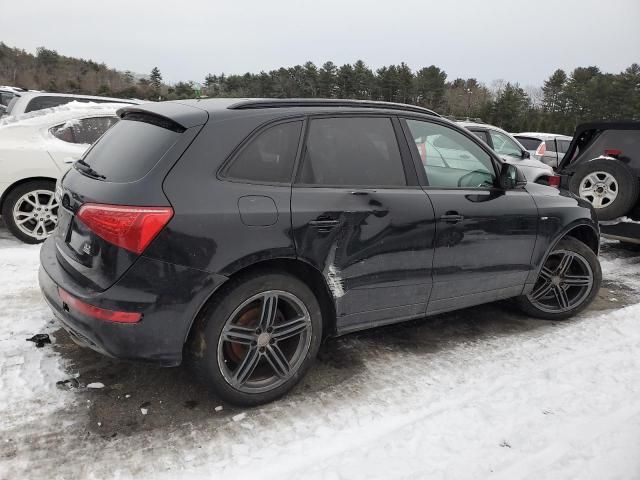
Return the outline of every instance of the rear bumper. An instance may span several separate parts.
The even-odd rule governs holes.
[[[41,250],[41,265],[39,273],[40,288],[55,316],[76,341],[106,355],[119,359],[148,361],[166,366],[181,364],[183,347],[193,320],[202,306],[213,292],[226,281],[226,277],[144,257],[140,257],[128,271],[110,288],[99,292],[90,290],[71,277],[61,266],[57,259],[55,240],[51,238],[44,243]],[[134,324],[114,323],[90,317],[73,310],[64,304],[58,292],[58,287],[84,302],[104,309],[143,313],[142,321]]]

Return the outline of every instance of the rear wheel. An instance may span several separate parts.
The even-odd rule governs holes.
[[[590,202],[593,206],[599,220],[611,220],[627,214],[634,206],[638,200],[640,187],[637,176],[627,167],[615,160],[601,159],[596,159],[580,166],[571,178],[570,189],[573,193]]]
[[[550,253],[541,269],[539,276],[531,292],[527,295],[518,298],[522,310],[530,315],[540,318],[552,320],[560,320],[568,318],[580,312],[590,304],[598,293],[602,279],[602,274],[600,264],[596,255],[587,245],[571,237],[567,237],[559,242]]]
[[[224,400],[233,404],[249,406],[265,403],[276,399],[288,392],[303,376],[318,352],[322,333],[322,319],[319,305],[313,293],[302,281],[284,274],[274,273],[235,280],[225,288],[204,310],[192,336],[189,347],[191,361],[198,375]]]
[[[58,219],[57,213],[58,209],[58,204],[55,198],[55,182],[44,180],[34,180],[20,185],[11,190],[5,199],[2,209],[2,216],[7,227],[14,236],[25,243],[33,244],[40,243],[50,236],[57,225]]]

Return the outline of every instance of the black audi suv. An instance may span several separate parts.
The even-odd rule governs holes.
[[[60,181],[56,192],[61,206],[57,231],[42,247],[39,281],[45,298],[64,328],[79,343],[116,358],[156,362],[169,367],[187,360],[223,400],[247,406],[270,401],[290,390],[310,366],[323,338],[512,297],[528,314],[547,319],[564,319],[584,309],[596,295],[601,281],[598,226],[589,203],[557,188],[526,182],[515,166],[507,164],[471,133],[428,110],[400,104],[335,100],[282,100],[214,99],[134,105],[118,112],[121,118]]]

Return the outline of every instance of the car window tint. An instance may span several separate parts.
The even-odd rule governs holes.
[[[309,129],[300,178],[300,182],[306,184],[340,186],[405,186],[406,181],[400,153],[392,123],[390,118],[356,117],[336,118],[314,119],[310,121]]]
[[[541,142],[541,140],[534,138],[517,136],[515,137],[527,150],[534,151],[538,148]]]
[[[120,182],[130,182],[138,180],[148,173],[160,160],[178,139],[182,133],[147,121],[141,114],[140,119],[131,119],[127,116],[120,120],[101,137],[86,154],[83,160],[100,174],[105,176],[107,181]]]
[[[545,141],[546,147],[546,152],[556,152],[556,148],[555,141],[554,139],[550,139]]]
[[[506,155],[521,158],[522,154],[522,151],[519,145],[506,135],[498,131],[490,130],[489,132],[492,139],[493,147],[494,151],[501,155]]]
[[[51,129],[51,133],[57,138],[66,142],[78,144],[92,144],[96,141],[112,126],[118,121],[118,117],[108,116],[106,117],[95,117],[83,119],[75,119],[54,127]]]
[[[38,96],[29,101],[29,102],[25,109],[25,113],[63,105],[70,102],[74,100],[74,97],[47,96]]]
[[[294,163],[299,142],[302,125],[302,121],[297,121],[275,125],[269,128],[261,133],[248,144],[231,163],[224,175],[231,178],[260,182],[274,183],[290,182]]]
[[[472,133],[484,142],[488,144],[488,138],[486,132],[487,131],[470,130]]]
[[[570,144],[570,141],[566,140],[558,140],[555,142],[557,142],[559,153],[563,153],[563,154],[567,152]]]
[[[414,140],[424,166],[429,186],[456,188],[486,188],[494,185],[496,176],[491,156],[472,140],[460,132],[449,127],[425,121],[407,120],[407,124]],[[424,153],[419,152],[423,149]]]

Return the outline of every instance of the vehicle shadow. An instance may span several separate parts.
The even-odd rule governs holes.
[[[198,382],[186,367],[163,368],[150,365],[113,360],[75,344],[64,330],[60,329],[54,333],[54,349],[62,356],[70,379],[77,375],[78,387],[72,387],[73,381],[59,386],[64,389],[68,388],[81,397],[80,405],[85,405],[88,410],[88,429],[106,439],[157,429],[171,430],[190,424],[197,425],[219,419],[221,423],[245,410],[225,405],[207,388]],[[350,381],[365,370],[367,360],[396,351],[406,354],[420,356],[454,348],[462,343],[479,342],[491,337],[521,334],[532,330],[553,328],[553,322],[543,322],[530,319],[517,312],[507,301],[423,319],[373,329],[326,341],[321,348],[317,361],[309,373],[283,401],[304,402],[307,397],[320,393],[339,396],[343,387],[353,392]],[[86,388],[90,383],[101,382],[105,387],[98,389]],[[222,405],[224,410],[215,410]]]

